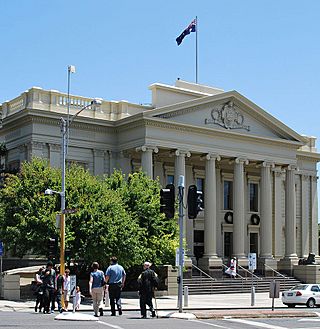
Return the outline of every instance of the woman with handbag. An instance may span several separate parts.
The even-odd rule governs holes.
[[[89,292],[92,297],[93,303],[94,315],[95,317],[102,316],[103,316],[103,308],[102,304],[103,300],[103,294],[105,287],[105,280],[104,273],[100,270],[99,269],[99,265],[96,261],[92,265],[93,270],[90,274],[89,287]],[[98,312],[99,310],[99,314],[98,316]]]

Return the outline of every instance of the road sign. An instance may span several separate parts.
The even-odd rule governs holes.
[[[4,255],[3,254],[3,244],[1,240],[0,242],[0,256]]]
[[[248,256],[248,269],[253,271],[257,268],[256,253],[249,253]]]
[[[179,266],[179,248],[176,248],[176,252],[175,265],[178,266]],[[183,255],[182,259],[183,265],[184,267],[184,248],[182,251]]]
[[[74,296],[72,297],[76,296],[76,275],[70,275],[70,296]]]
[[[79,210],[75,208],[70,208],[72,209],[66,209],[62,212],[65,214],[70,214],[75,213]]]

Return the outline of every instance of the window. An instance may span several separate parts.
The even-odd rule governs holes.
[[[232,210],[233,208],[233,182],[231,181],[224,181],[224,210]]]
[[[311,291],[315,292],[319,292],[320,291],[319,287],[314,285],[313,287],[312,285]]]
[[[250,204],[249,208],[251,212],[258,212],[258,184],[256,183],[250,183],[249,186],[249,191],[250,195],[249,196]]]
[[[167,184],[174,184],[174,175],[167,175]]]

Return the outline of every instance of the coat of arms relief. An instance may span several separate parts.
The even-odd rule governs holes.
[[[211,118],[213,119],[205,119],[205,124],[216,124],[221,126],[227,129],[244,129],[248,131],[250,131],[250,126],[246,125],[244,125],[244,117],[237,109],[237,108],[232,101],[227,102],[216,107],[211,110]]]

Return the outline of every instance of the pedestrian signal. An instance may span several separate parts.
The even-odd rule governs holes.
[[[48,257],[49,259],[53,259],[57,257],[58,247],[58,239],[56,238],[49,238],[48,240],[47,247],[47,251]]]
[[[200,211],[204,210],[203,192],[202,191],[198,191],[196,185],[190,185],[188,191],[188,195],[187,199],[188,207],[188,218],[191,219],[195,219]]]

